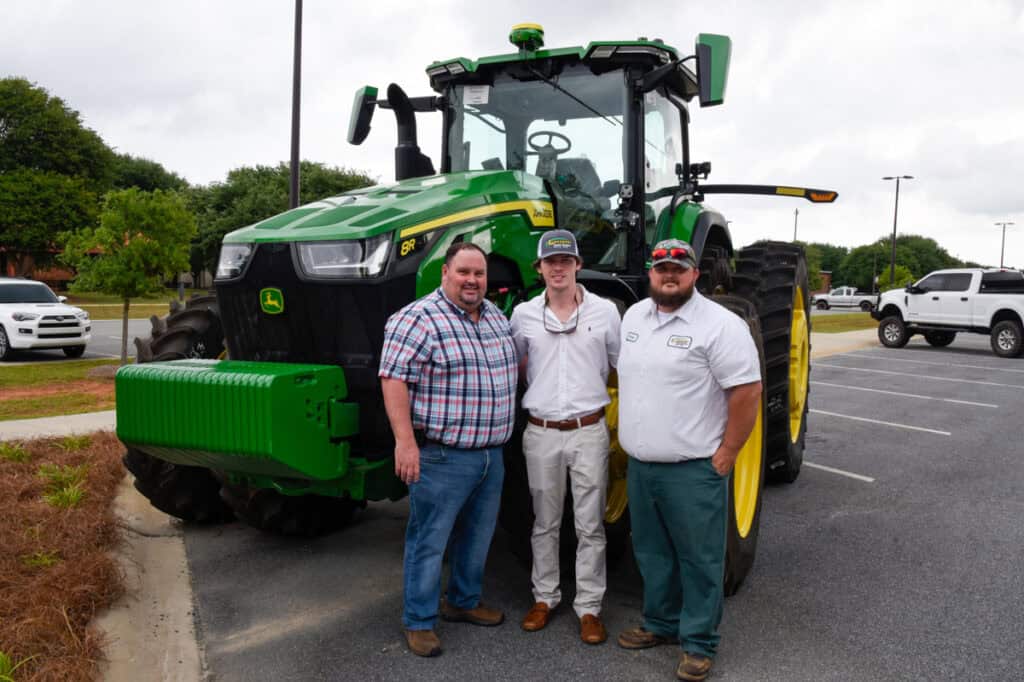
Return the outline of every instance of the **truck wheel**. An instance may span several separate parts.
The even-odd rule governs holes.
[[[233,513],[220,499],[218,492],[221,484],[204,468],[174,464],[151,456],[135,448],[128,448],[122,460],[125,466],[135,477],[135,488],[158,509],[181,520],[200,523],[218,523],[233,520]]]
[[[77,358],[81,357],[84,353],[86,348],[84,345],[79,345],[77,346],[71,346],[63,347],[62,350],[66,357],[71,358]]]
[[[284,495],[273,489],[253,489],[243,485],[224,483],[220,488],[220,497],[234,512],[239,519],[256,528],[284,535],[314,537],[336,531],[348,525],[356,509],[365,506],[365,501],[357,502],[349,498],[339,498],[317,495]]]
[[[907,345],[910,337],[905,324],[900,317],[895,315],[884,318],[879,324],[878,331],[878,338],[883,345],[890,348],[901,348]]]
[[[816,303],[816,308],[820,310],[828,310],[830,307],[828,302],[824,300],[821,300]]]
[[[859,305],[861,311],[869,312],[873,310],[874,306],[871,302],[867,301],[862,301]]]
[[[733,276],[735,293],[754,304],[758,312],[766,365],[764,382],[767,388],[765,426],[767,477],[771,481],[793,482],[799,475],[805,445],[809,387],[811,318],[809,314],[810,302],[805,251],[797,245],[779,242],[760,242],[740,250],[736,260],[737,272]]]
[[[736,593],[752,567],[756,552],[763,490],[766,447],[765,431],[767,398],[766,382],[762,382],[762,394],[756,423],[748,439],[740,451],[728,482],[728,518],[724,587],[725,595],[730,596]],[[714,301],[746,320],[758,351],[762,377],[766,369],[763,343],[756,309],[752,303],[736,296],[715,296]]]
[[[923,335],[928,344],[934,347],[944,347],[950,345],[956,337],[956,332],[938,331],[927,331]]]
[[[0,361],[4,361],[10,358],[12,352],[7,335],[3,327],[0,325]]]
[[[1020,323],[1013,320],[1004,320],[993,326],[990,338],[992,350],[997,356],[1008,358],[1015,358],[1021,355],[1022,349],[1022,327]]]
[[[134,448],[128,448],[123,460],[126,467],[135,477],[135,487],[158,509],[183,520],[207,523],[225,522],[234,519],[232,511],[222,500],[219,494],[221,485],[209,469],[172,463],[159,459]],[[220,320],[214,295],[191,298],[183,308],[176,301],[171,304],[171,313],[165,318],[151,317],[152,332],[150,337],[134,340],[137,350],[136,362],[140,363],[189,357],[216,358],[223,352],[223,344]]]

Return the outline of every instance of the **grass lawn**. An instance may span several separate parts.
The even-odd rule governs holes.
[[[92,319],[101,320],[122,319],[123,301],[113,295],[94,292],[84,292],[72,293],[67,294],[67,303],[81,308],[87,311]],[[132,299],[129,308],[129,319],[147,319],[153,315],[163,316],[168,314],[170,301],[179,297],[176,289],[167,289],[158,293],[138,298]],[[205,289],[185,289],[185,296],[186,300],[193,295],[206,295],[209,291]]]
[[[132,303],[129,308],[129,319],[149,319],[153,314],[162,317],[169,313],[169,300],[161,303]],[[121,304],[86,304],[77,306],[87,311],[93,320],[121,320],[123,315],[123,309]]]
[[[98,663],[103,657],[99,633],[87,626],[94,617],[113,603],[124,590],[122,576],[110,553],[120,538],[111,503],[124,472],[119,459],[124,449],[112,433],[35,440],[23,443],[0,441],[0,545],[5,550],[0,553],[0,680],[98,680]],[[9,668],[21,664],[11,676]]]
[[[119,361],[103,359],[12,366],[0,368],[0,420],[24,419],[107,410],[114,408],[114,378],[103,371],[94,371],[100,367],[116,366]]]
[[[877,329],[878,323],[868,313],[859,312],[842,314],[818,315],[813,317],[811,322],[812,332],[835,333],[868,329]]]

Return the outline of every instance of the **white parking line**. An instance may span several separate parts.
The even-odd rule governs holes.
[[[884,421],[854,416],[814,409],[808,410],[813,413],[876,424],[885,425],[905,429],[932,433],[940,435],[951,436],[950,432]]]
[[[989,370],[1003,372],[1024,373],[1024,369],[1015,369],[992,365],[984,366],[944,362],[933,362],[914,360],[898,357],[893,354],[878,354],[858,353],[853,352],[844,354],[850,356],[877,359],[881,359],[918,364],[978,369]]]
[[[876,482],[874,478],[818,464],[804,460],[803,465],[809,467],[844,476],[865,482],[871,483]]]
[[[1014,385],[991,382],[969,380],[930,376],[911,373],[852,367],[822,363],[814,363],[814,367],[824,367],[840,369],[884,374],[888,375],[907,376],[924,379],[981,385],[1024,389],[1023,385]]]
[[[916,394],[853,386],[817,381],[812,381],[811,384],[845,389],[879,393],[898,396],[929,400],[934,400],[980,407],[998,408],[998,405],[978,402],[945,398],[925,396]]]

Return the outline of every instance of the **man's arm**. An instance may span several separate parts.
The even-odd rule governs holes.
[[[755,425],[763,386],[760,381],[731,387],[728,391],[728,415],[722,443],[713,455],[711,461],[712,465],[721,476],[727,476],[732,469],[740,450],[746,441]]]
[[[419,449],[414,436],[411,417],[409,388],[406,383],[396,379],[382,378],[381,383],[386,412],[395,438],[395,473],[406,484],[419,481]]]

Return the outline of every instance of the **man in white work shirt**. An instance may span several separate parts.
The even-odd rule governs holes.
[[[606,496],[609,437],[603,413],[610,400],[607,390],[608,372],[615,367],[619,346],[619,312],[613,303],[589,292],[575,280],[582,263],[574,235],[565,229],[545,232],[538,244],[538,259],[535,265],[546,284],[543,294],[516,307],[511,318],[513,338],[526,373],[528,387],[522,402],[529,415],[523,445],[535,519],[531,540],[533,555],[532,581],[535,603],[521,623],[525,631],[541,630],[560,601],[559,536],[564,503],[567,471],[570,479],[577,538],[575,611],[580,620],[581,640],[598,645],[608,638],[599,616],[606,585],[606,542],[603,524]]]
[[[722,608],[727,514],[727,480],[738,454],[754,426],[761,394],[761,374],[757,348],[743,319],[694,290],[699,273],[691,246],[680,240],[664,240],[652,249],[648,298],[630,307],[622,318],[619,366],[619,441],[629,456],[628,487],[634,554],[644,582],[643,626],[622,632],[617,639],[624,648],[639,649],[677,641],[683,650],[676,675],[683,680],[705,680],[717,649]]]

